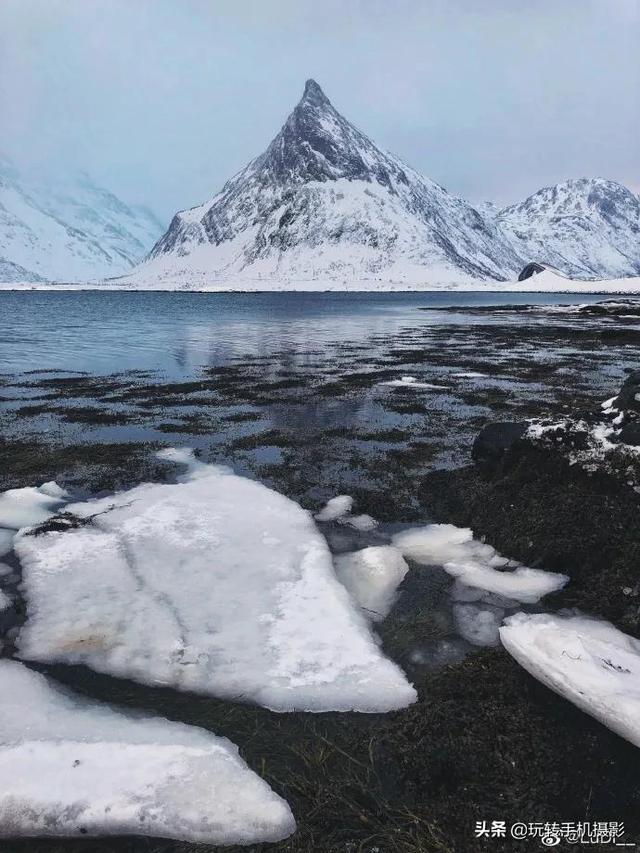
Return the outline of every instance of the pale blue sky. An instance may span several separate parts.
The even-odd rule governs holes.
[[[146,203],[166,219],[178,208],[194,205],[213,195],[226,179],[264,149],[300,97],[306,77],[315,77],[338,109],[378,143],[452,191],[476,200],[515,201],[542,186],[570,177],[600,174],[640,191],[640,0],[296,0],[0,0],[0,112],[3,132],[0,149],[29,168],[52,171],[82,168],[128,201]]]

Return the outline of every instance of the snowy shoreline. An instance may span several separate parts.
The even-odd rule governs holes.
[[[555,293],[559,295],[588,294],[607,296],[640,294],[640,279],[632,279],[630,285],[609,288],[595,287],[588,282],[580,283],[575,288],[520,288],[511,283],[501,287],[493,285],[481,288],[459,284],[454,285],[450,284],[439,286],[417,286],[409,287],[405,284],[396,286],[373,287],[368,283],[361,287],[356,285],[328,287],[324,286],[286,287],[278,288],[226,287],[190,288],[182,287],[158,288],[64,284],[58,285],[0,283],[0,292],[72,292],[181,293],[221,294],[232,293],[260,294],[277,293],[285,294],[310,293],[354,293],[379,295],[383,293],[405,294],[414,293],[461,293],[480,294],[503,293],[528,294]]]
[[[203,285],[178,278],[167,278],[164,283],[156,279],[147,283],[142,280],[134,281],[129,276],[120,283],[113,281],[77,283],[0,282],[0,291],[95,291],[229,293],[296,293],[300,292],[319,293],[422,293],[454,292],[475,293],[554,293],[570,295],[574,293],[611,294],[640,294],[640,277],[596,280],[569,279],[546,270],[522,282],[512,281],[483,281],[476,279],[462,279],[450,281],[384,281],[368,280],[340,281],[289,279],[282,281],[240,278],[234,283],[228,280],[221,280]],[[200,281],[206,277],[203,272]]]

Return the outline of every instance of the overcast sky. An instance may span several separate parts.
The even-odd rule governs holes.
[[[55,172],[81,168],[129,202],[146,203],[162,217],[210,198],[224,181],[265,148],[301,95],[306,77],[315,77],[339,111],[377,142],[450,190],[474,200],[491,199],[504,204],[524,197],[540,187],[571,177],[598,175],[617,180],[640,192],[640,0],[0,0],[0,150],[24,167]]]

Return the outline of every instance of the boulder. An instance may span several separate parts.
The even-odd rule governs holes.
[[[640,422],[632,422],[634,423],[629,423],[622,427],[618,436],[619,441],[625,444],[633,446],[640,446]]]
[[[528,428],[528,424],[524,422],[494,422],[484,426],[474,441],[472,449],[472,457],[475,462],[486,463],[494,463],[500,460],[506,451],[518,441],[523,438]]]

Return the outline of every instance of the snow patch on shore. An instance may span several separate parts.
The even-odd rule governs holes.
[[[219,278],[210,270],[178,269],[160,277],[151,270],[146,276],[146,268],[140,267],[137,276],[98,282],[50,284],[34,281],[8,283],[0,282],[0,290],[81,290],[215,292],[438,292],[541,293],[640,294],[640,277],[592,280],[568,279],[546,271],[521,282],[490,280],[465,276],[443,268],[417,269],[415,273],[400,266],[380,277],[353,276],[350,270],[334,277],[327,275],[311,278],[300,275],[254,277],[235,275]]]
[[[449,390],[448,386],[441,385],[433,383],[423,382],[419,381],[416,377],[410,376],[403,376],[395,380],[384,381],[378,384],[384,386],[415,389],[422,390]]]
[[[621,440],[621,427],[626,413],[617,409],[611,405],[611,400],[606,400],[602,407],[603,414],[611,418],[609,423],[603,422],[589,423],[583,419],[575,421],[567,419],[557,422],[531,421],[525,436],[535,441],[557,439],[562,447],[561,440],[570,436],[574,441],[566,453],[570,464],[577,464],[589,472],[602,468],[607,469],[610,461],[617,454],[622,454],[631,461],[640,459],[640,446],[629,444]]]

